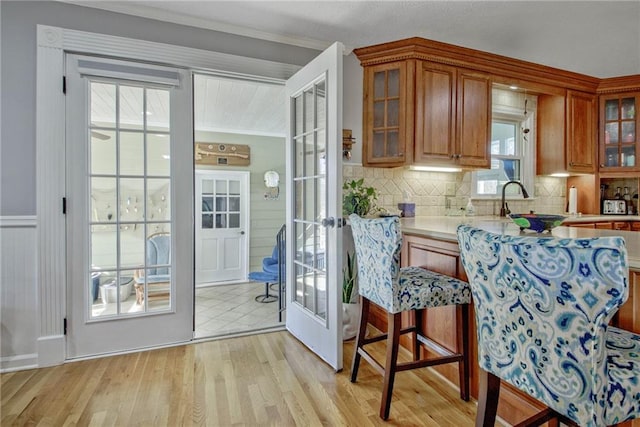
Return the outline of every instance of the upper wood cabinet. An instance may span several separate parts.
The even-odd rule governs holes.
[[[413,163],[420,164],[455,165],[477,168],[486,168],[490,167],[491,97],[491,81],[488,75],[459,68],[425,61],[418,61],[416,76],[415,136]]]
[[[410,160],[413,137],[413,88],[415,61],[402,61],[390,63],[380,64],[365,68],[364,77],[363,136],[363,162],[368,165],[377,166],[397,166],[407,164]]]
[[[575,173],[590,174],[596,172],[597,138],[597,99],[595,95],[571,90],[567,90],[565,96],[555,95],[540,95],[538,99],[537,136],[538,140],[537,161],[537,175],[547,175],[559,173]]]
[[[420,164],[449,166],[454,165],[469,168],[490,168],[489,148],[491,124],[491,75],[469,67],[459,66],[452,58],[453,52],[450,45],[418,38],[412,38],[353,50],[364,68],[363,121],[363,166],[393,167],[412,164]]]
[[[612,95],[601,95],[600,100],[600,130],[599,141],[600,145],[599,156],[599,162],[600,172],[635,172],[640,171],[639,161],[636,157],[639,151],[640,137],[638,130],[640,126],[640,115],[638,110],[640,106],[640,92],[629,92]]]
[[[490,165],[489,145],[491,122],[491,83],[489,75],[433,62],[411,59],[365,66],[364,75],[363,120],[363,162],[365,166],[393,167],[410,164],[452,165],[487,169]]]
[[[566,142],[567,164],[567,169],[572,172],[581,173],[592,173],[596,172],[597,134],[597,98],[595,94],[592,94],[568,90],[566,104],[567,131]]]

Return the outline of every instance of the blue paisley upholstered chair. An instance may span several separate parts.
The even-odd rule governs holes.
[[[492,426],[495,421],[501,379],[521,390],[547,405],[548,409],[528,420],[538,419],[536,425],[551,419],[558,419],[565,424],[594,427],[614,424],[640,417],[640,336],[608,325],[613,316],[628,297],[628,271],[626,247],[622,237],[607,237],[583,239],[563,239],[551,237],[517,236],[502,236],[461,224],[457,231],[462,261],[471,286],[476,314],[480,381],[479,400],[476,426]]]
[[[468,325],[469,321],[470,289],[467,283],[432,271],[417,267],[400,268],[399,262],[402,239],[398,217],[363,219],[354,214],[349,217],[355,245],[358,273],[358,285],[361,307],[361,314],[351,371],[351,381],[356,382],[360,360],[362,356],[384,376],[383,390],[379,416],[386,420],[389,416],[395,372],[447,363],[458,362],[460,397],[465,400],[469,399]],[[457,348],[455,353],[438,345],[432,346],[423,333],[423,309],[456,304],[461,325],[457,332]],[[372,302],[388,312],[388,329],[386,334],[366,338],[369,310]],[[400,334],[412,332],[413,362],[397,363]],[[364,346],[387,338],[386,362],[384,366],[373,358]],[[414,325],[401,330],[401,312],[414,312]],[[438,355],[422,360],[420,343],[427,345]]]

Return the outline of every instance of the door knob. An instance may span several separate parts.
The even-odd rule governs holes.
[[[323,227],[334,227],[335,225],[335,218],[331,217],[326,218],[322,219],[321,223]]]
[[[245,234],[245,230],[244,232],[243,230],[239,232],[242,236],[243,235]]]

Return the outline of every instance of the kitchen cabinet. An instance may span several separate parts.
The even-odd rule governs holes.
[[[595,223],[572,223],[574,224],[568,223],[570,224],[562,224],[570,227],[585,228],[594,229],[596,228]]]
[[[539,95],[538,100],[538,113],[537,122],[538,138],[537,175],[547,175],[559,173],[573,173],[590,174],[596,172],[597,140],[597,108],[596,95],[572,90],[567,90],[565,96],[555,95]]]
[[[467,168],[490,168],[491,101],[492,85],[490,74],[448,64],[444,56],[430,60],[420,59],[419,46],[410,45],[408,40],[354,50],[364,68],[363,97],[363,166],[394,167],[413,164],[445,166],[461,166]],[[398,53],[401,47],[407,54]],[[432,44],[424,41],[425,46]]]
[[[608,221],[586,222],[578,222],[572,223],[568,221],[562,224],[571,227],[585,228],[598,229],[617,230],[622,231],[640,231],[640,221]]]
[[[640,137],[638,131],[640,124],[638,108],[640,107],[640,91],[600,96],[600,131],[599,140],[600,172],[619,172],[640,171],[640,167],[636,158],[639,151]]]
[[[612,223],[612,228],[613,230],[626,231],[631,231],[631,223],[625,221],[621,222],[617,221]]]
[[[411,153],[407,150],[412,148],[413,136],[413,80],[415,61],[400,61],[396,62],[380,64],[366,67],[364,72],[363,95],[363,161],[366,165],[375,166],[400,166],[409,162]]]
[[[475,168],[490,168],[491,109],[492,105],[491,99],[492,89],[490,77],[486,74],[426,61],[418,61],[416,69],[416,106],[414,164],[454,165]]]

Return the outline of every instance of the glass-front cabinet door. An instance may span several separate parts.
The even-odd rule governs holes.
[[[639,125],[638,114],[637,110],[640,104],[640,92],[606,96],[601,97],[600,158],[600,171],[617,171],[640,170],[637,157],[640,140],[637,129]]]
[[[404,164],[407,160],[406,149],[408,145],[407,136],[412,137],[407,132],[407,117],[412,114],[412,103],[408,102],[407,79],[407,61],[375,65],[365,68],[364,103],[363,161],[367,164],[378,166],[398,166]]]

